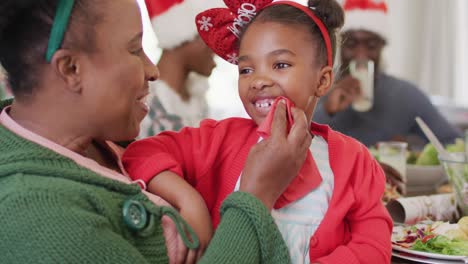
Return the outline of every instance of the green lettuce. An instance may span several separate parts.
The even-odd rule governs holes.
[[[438,157],[438,153],[434,146],[432,144],[428,143],[429,144],[426,144],[423,150],[419,156],[416,160],[415,164],[418,165],[423,165],[427,166],[432,165],[439,165],[440,163]]]
[[[455,239],[450,239],[447,237],[439,235],[431,239],[430,239],[424,243],[419,239],[415,242],[415,244],[410,248],[415,250],[433,253],[448,255],[464,256],[468,256],[468,241],[463,241]]]

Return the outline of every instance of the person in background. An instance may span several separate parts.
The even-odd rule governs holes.
[[[386,44],[388,35],[387,6],[384,0],[346,0],[344,4],[345,16],[345,24],[342,30],[341,63],[341,78],[337,80],[329,94],[321,99],[314,116],[314,121],[329,125],[334,129],[357,139],[368,146],[374,145],[380,141],[401,140],[416,144],[415,149],[421,148],[427,140],[415,121],[416,116],[421,117],[434,132],[439,139],[445,144],[453,142],[455,138],[461,137],[460,131],[449,123],[432,104],[427,96],[416,86],[408,82],[386,74],[382,71],[381,64],[382,51]],[[368,111],[356,111],[351,105],[361,97],[362,89],[359,81],[350,75],[349,67],[351,60],[373,61],[375,65],[373,106]]]
[[[214,54],[198,36],[194,22],[196,14],[205,9],[221,4],[221,0],[145,0],[154,31],[158,40],[158,46],[163,50],[158,65],[160,72],[160,79],[150,84],[151,95],[150,99],[150,111],[147,117],[143,120],[140,138],[151,136],[166,130],[178,131],[185,126],[198,126],[200,121],[208,116],[208,105],[206,99],[206,93],[208,89],[208,79],[216,65],[214,59]]]
[[[142,182],[131,182],[120,165],[121,148],[113,142],[132,140],[138,135],[141,121],[149,110],[143,101],[148,92],[148,82],[158,79],[158,70],[142,49],[142,24],[139,7],[135,0],[2,0],[0,6],[0,62],[5,68],[15,99],[0,101],[0,252],[2,263],[168,263],[194,263],[197,250],[204,250],[192,231],[173,208],[166,206],[162,199],[145,191]],[[277,110],[275,117],[272,139],[256,145],[248,157],[239,192],[234,193],[225,200],[221,209],[222,220],[200,263],[287,263],[289,258],[287,248],[269,212],[273,204],[298,172],[307,152],[302,143],[310,141],[307,122],[299,122],[288,134],[285,129],[286,123],[286,111],[284,107]],[[162,228],[166,217],[173,219],[172,228]],[[172,247],[169,240],[174,234],[181,247]]]
[[[290,111],[288,127],[294,129],[297,121],[303,120],[308,123],[313,139],[302,144],[310,151],[299,173],[274,205],[272,213],[289,249],[292,263],[390,263],[392,220],[381,202],[385,179],[382,170],[365,146],[354,139],[332,130],[327,126],[311,122],[314,109],[319,98],[327,92],[333,82],[333,58],[336,50],[337,34],[344,21],[343,9],[335,0],[309,0],[307,7],[292,1],[275,1],[261,0],[245,2],[226,0],[227,8],[210,9],[197,16],[200,35],[213,50],[224,59],[238,65],[239,77],[238,85],[239,95],[246,111],[252,119],[230,118],[219,121],[204,119],[199,128],[187,127],[178,132],[164,132],[152,137],[133,142],[127,149],[122,158],[125,169],[134,180],[141,180],[147,183],[149,191],[162,197],[178,208],[181,214],[199,235],[210,233],[205,230],[210,216],[214,227],[219,224],[219,209],[223,200],[231,193],[237,191],[245,172],[245,159],[251,147],[273,136],[269,134],[272,115],[283,100]],[[298,109],[303,110],[307,115],[297,115]],[[237,16],[243,17],[245,24],[241,25]]]

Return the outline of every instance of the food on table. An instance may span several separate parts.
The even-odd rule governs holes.
[[[412,151],[408,151],[407,158],[407,164],[412,164],[420,166],[439,166],[440,164],[437,151],[431,143],[427,143],[421,153]],[[381,163],[381,167],[382,166],[386,175],[387,181],[383,199],[384,204],[392,199],[397,199],[401,197],[402,190],[402,186],[405,184],[401,178],[401,174],[392,172],[390,169],[385,167],[387,165]],[[464,141],[461,139],[456,139],[455,143],[446,145],[446,150],[450,152],[464,152]],[[379,160],[378,149],[372,145],[369,150],[376,160]],[[468,165],[465,176],[468,180]]]
[[[399,191],[397,189],[398,187],[394,185],[393,186],[387,182],[382,200],[384,203],[388,203],[391,200],[395,200],[401,197],[401,195]]]
[[[458,226],[467,236],[468,234],[468,216],[465,216],[461,218],[458,222]]]
[[[430,144],[426,144],[422,152],[420,153],[415,162],[416,165],[437,165],[441,164],[439,162],[438,155],[437,151],[433,145],[429,143]]]
[[[412,151],[408,151],[407,154],[407,164],[415,164],[418,158],[419,154],[419,153]]]
[[[462,162],[442,161],[447,176],[452,187],[457,202],[462,212],[462,215],[468,215],[468,162]]]
[[[464,146],[465,148],[464,140],[460,138],[457,138],[454,144],[449,144],[445,146],[445,149],[449,152],[463,152],[465,151]]]
[[[400,227],[396,227],[392,236],[392,243],[395,245],[413,250],[414,250],[447,255],[468,256],[468,234],[459,227],[464,225],[467,220],[462,218],[460,221],[461,225],[457,224],[451,224],[447,222],[442,222],[422,223],[410,226]]]
[[[445,233],[445,237],[446,236],[451,239],[466,240],[468,241],[468,235],[460,229],[459,228],[457,229],[453,229],[449,230]]]
[[[385,174],[386,180],[385,190],[382,199],[383,202],[386,203],[393,199],[397,199],[401,197],[402,189],[404,185],[404,183],[400,174],[397,170],[390,166],[384,163],[379,163],[382,168]]]
[[[435,147],[430,143],[426,144],[421,153],[410,151],[408,152],[407,163],[410,164],[421,165],[425,166],[436,165],[440,165],[438,157],[438,153]],[[447,144],[444,148],[449,152],[464,152],[464,140],[460,138],[457,138],[454,144]]]

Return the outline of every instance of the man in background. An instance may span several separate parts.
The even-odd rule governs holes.
[[[453,142],[455,138],[461,137],[461,133],[444,118],[432,104],[427,96],[416,86],[406,81],[388,75],[381,71],[380,66],[382,51],[386,44],[388,35],[387,6],[384,0],[345,0],[344,5],[346,17],[344,26],[342,30],[341,62],[340,75],[333,88],[326,97],[322,98],[317,107],[314,117],[314,121],[330,125],[334,129],[357,139],[367,146],[375,145],[378,141],[399,140],[408,141],[413,147],[420,148],[427,140],[415,121],[416,116],[420,116],[434,132],[439,139],[445,144]],[[350,62],[354,61],[370,61],[374,62],[373,99],[371,107],[363,110],[353,106],[358,100],[362,99],[363,91],[360,81],[350,75]]]

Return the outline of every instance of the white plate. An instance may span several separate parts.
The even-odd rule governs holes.
[[[400,252],[399,254],[403,253],[407,253],[412,255],[412,257],[418,257],[424,259],[429,259],[427,258],[433,259],[442,260],[463,261],[468,264],[468,256],[460,256],[446,255],[421,251],[418,251],[409,249],[396,245],[392,245],[393,250]],[[427,263],[434,263],[432,262],[424,262]]]
[[[446,260],[430,258],[422,257],[415,255],[409,254],[402,252],[396,251],[392,251],[392,255],[399,258],[414,261],[420,263],[439,264],[453,264],[468,263],[465,259],[460,262],[460,260]]]
[[[406,248],[398,245],[392,244],[392,247],[394,251],[398,251],[400,255],[402,253],[407,253],[413,255],[412,257],[418,257],[426,259],[428,258],[432,259],[445,260],[459,261],[463,261],[468,264],[468,256],[461,256],[447,255],[435,253],[426,252],[422,251],[418,251]],[[393,227],[392,238],[392,242],[396,242],[401,237],[403,233],[404,227],[403,225],[397,225]],[[422,227],[425,224],[421,224]],[[431,262],[425,262],[428,263],[433,263]]]

